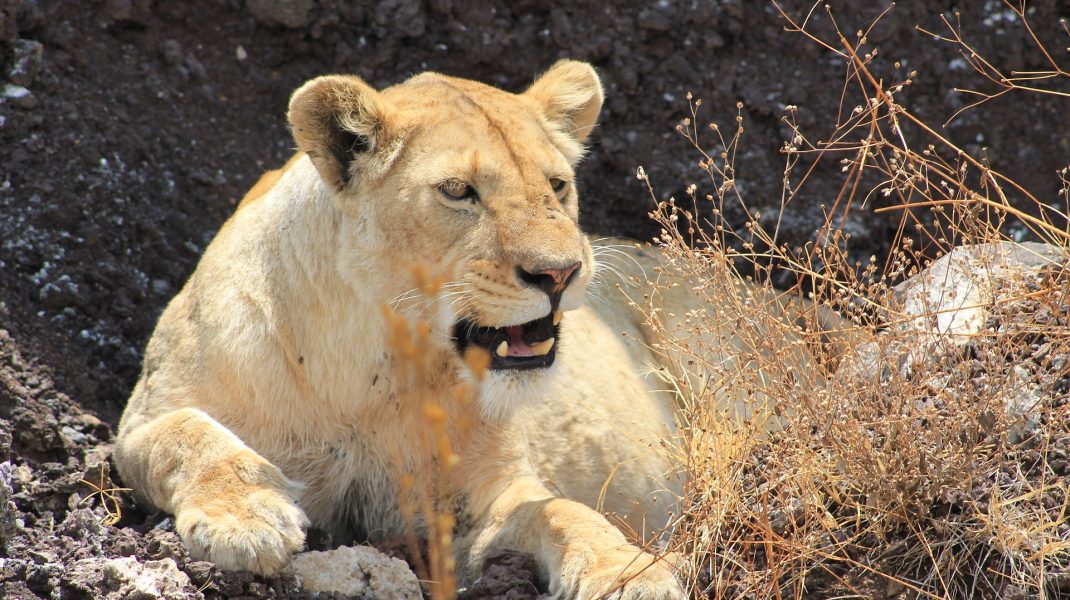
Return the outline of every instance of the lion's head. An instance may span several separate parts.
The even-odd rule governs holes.
[[[578,226],[579,207],[573,169],[583,153],[583,144],[595,125],[604,96],[596,72],[586,63],[563,61],[556,64],[520,95],[472,81],[427,72],[379,92],[353,75],[315,78],[298,89],[291,98],[289,118],[297,144],[308,156],[344,214],[341,233],[350,245],[339,270],[356,285],[376,287],[376,291],[396,298],[415,286],[409,267],[415,262],[446,281],[433,320],[443,339],[462,355],[468,347],[481,346],[491,354],[493,370],[516,370],[547,367],[554,363],[561,312],[580,307],[594,269],[592,249]],[[388,265],[387,274],[371,272],[369,264]]]

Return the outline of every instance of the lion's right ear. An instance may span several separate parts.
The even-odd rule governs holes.
[[[389,111],[378,92],[357,76],[328,75],[316,78],[306,83],[296,90],[290,100],[288,117],[297,146],[309,156],[322,178],[337,191],[347,187],[356,171],[353,164],[363,157],[370,156],[385,143],[390,134]]]
[[[604,94],[600,80],[594,68],[588,63],[571,60],[560,60],[534,82],[524,94],[539,103],[548,119],[576,141],[582,144],[586,141],[597,123],[598,116],[604,99]]]

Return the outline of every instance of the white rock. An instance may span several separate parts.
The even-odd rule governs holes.
[[[30,90],[22,86],[9,83],[5,85],[2,91],[2,96],[7,99],[17,100],[26,98],[32,95],[31,94]]]
[[[418,580],[407,564],[402,560],[390,557],[371,547],[359,546],[355,547],[341,547],[329,551],[300,553],[293,558],[294,572],[307,592],[335,592],[352,596],[374,598],[386,600],[403,599],[419,600],[422,596]]]
[[[25,87],[19,85],[8,83],[0,91],[0,103],[10,101],[13,105],[24,108],[34,108],[37,104],[37,100],[30,90]]]
[[[854,378],[866,382],[886,381],[892,372],[897,371],[907,376],[915,364],[925,363],[927,358],[948,345],[967,345],[985,329],[994,301],[1019,293],[1026,278],[1037,276],[1041,269],[1062,264],[1067,259],[1058,247],[1036,243],[1011,243],[1007,242],[958,247],[934,262],[924,271],[893,288],[886,332],[880,334],[883,341],[865,345],[848,354],[839,368],[838,377]]]
[[[914,317],[911,325],[915,330],[931,334],[931,341],[941,340],[961,344],[970,342],[973,336],[983,330],[989,314],[989,309],[995,296],[1012,293],[1023,277],[1035,274],[1040,268],[1060,264],[1064,258],[1057,247],[1034,243],[994,243],[958,247],[936,261],[925,271],[893,288],[893,295],[902,302],[902,311]]]
[[[23,527],[17,508],[11,498],[13,494],[11,483],[15,469],[10,462],[0,463],[0,550],[5,550],[8,543]]]
[[[90,561],[101,560],[105,582],[118,589],[114,595],[108,593],[107,598],[126,598],[130,596],[141,598],[159,598],[160,600],[190,597],[189,590],[191,583],[187,575],[179,569],[173,559],[169,558],[141,563],[133,556],[113,559],[86,559]]]
[[[1031,372],[1020,365],[1016,365],[1012,369],[1014,381],[1009,387],[1011,391],[1004,400],[1006,414],[1014,420],[1008,430],[1008,438],[1012,443],[1016,443],[1033,434],[1040,424],[1038,409],[1043,400],[1040,388]]]

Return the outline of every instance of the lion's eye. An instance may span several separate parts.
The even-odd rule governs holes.
[[[455,201],[469,200],[473,201],[478,199],[478,194],[470,185],[458,180],[450,180],[439,185],[439,190],[447,199]]]
[[[563,193],[567,189],[568,185],[568,181],[563,179],[557,178],[550,179],[550,183],[554,192],[559,195]]]

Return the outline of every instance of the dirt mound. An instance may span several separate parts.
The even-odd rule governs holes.
[[[142,348],[163,305],[182,285],[213,233],[262,170],[284,163],[293,148],[283,117],[289,92],[309,77],[328,72],[354,72],[381,87],[428,68],[520,90],[558,57],[573,57],[594,62],[606,83],[607,101],[601,127],[580,173],[587,229],[644,238],[651,234],[650,200],[634,173],[640,163],[660,182],[659,195],[677,194],[696,177],[693,152],[672,129],[688,112],[687,91],[704,98],[704,117],[731,123],[741,99],[749,141],[737,162],[739,187],[765,218],[781,218],[785,241],[807,239],[823,219],[821,204],[837,196],[839,183],[820,179],[833,165],[820,166],[803,196],[780,216],[781,142],[792,133],[780,119],[786,104],[799,105],[798,124],[817,132],[837,119],[843,63],[800,36],[787,35],[771,4],[730,0],[711,2],[486,2],[390,0],[373,4],[322,0],[195,0],[184,2],[113,0],[56,3],[10,0],[0,7],[0,458],[10,462],[0,473],[0,590],[9,597],[92,597],[97,585],[119,593],[155,561],[152,573],[188,577],[183,590],[202,588],[205,596],[289,597],[299,593],[293,582],[222,573],[186,557],[165,516],[142,513],[120,492],[112,505],[82,479],[109,489],[108,441],[139,369]],[[1070,151],[1063,121],[1066,107],[1056,99],[1010,95],[956,119],[945,133],[968,150],[986,157],[1043,198],[1058,198],[1056,171]],[[952,2],[901,1],[870,36],[898,54],[875,59],[920,73],[904,99],[922,116],[940,123],[968,100],[947,90],[981,85],[954,49],[914,30],[917,24],[934,30]],[[1005,66],[1028,71],[1046,66],[999,3],[989,2],[962,15],[963,28],[986,54],[1006,58]],[[858,255],[883,254],[899,218],[855,210],[848,225]],[[492,567],[514,575],[488,574],[484,596],[531,597],[531,565],[515,556]],[[878,3],[847,0],[833,6],[851,32],[884,9]],[[1055,24],[1060,14],[1058,0],[1032,2],[1034,23]],[[1059,28],[1045,26],[1037,35],[1056,41]],[[809,2],[787,2],[794,14],[806,13]],[[829,19],[819,7],[810,18],[819,27]],[[101,523],[119,506],[123,516],[113,524]],[[141,570],[115,560],[136,556]]]

